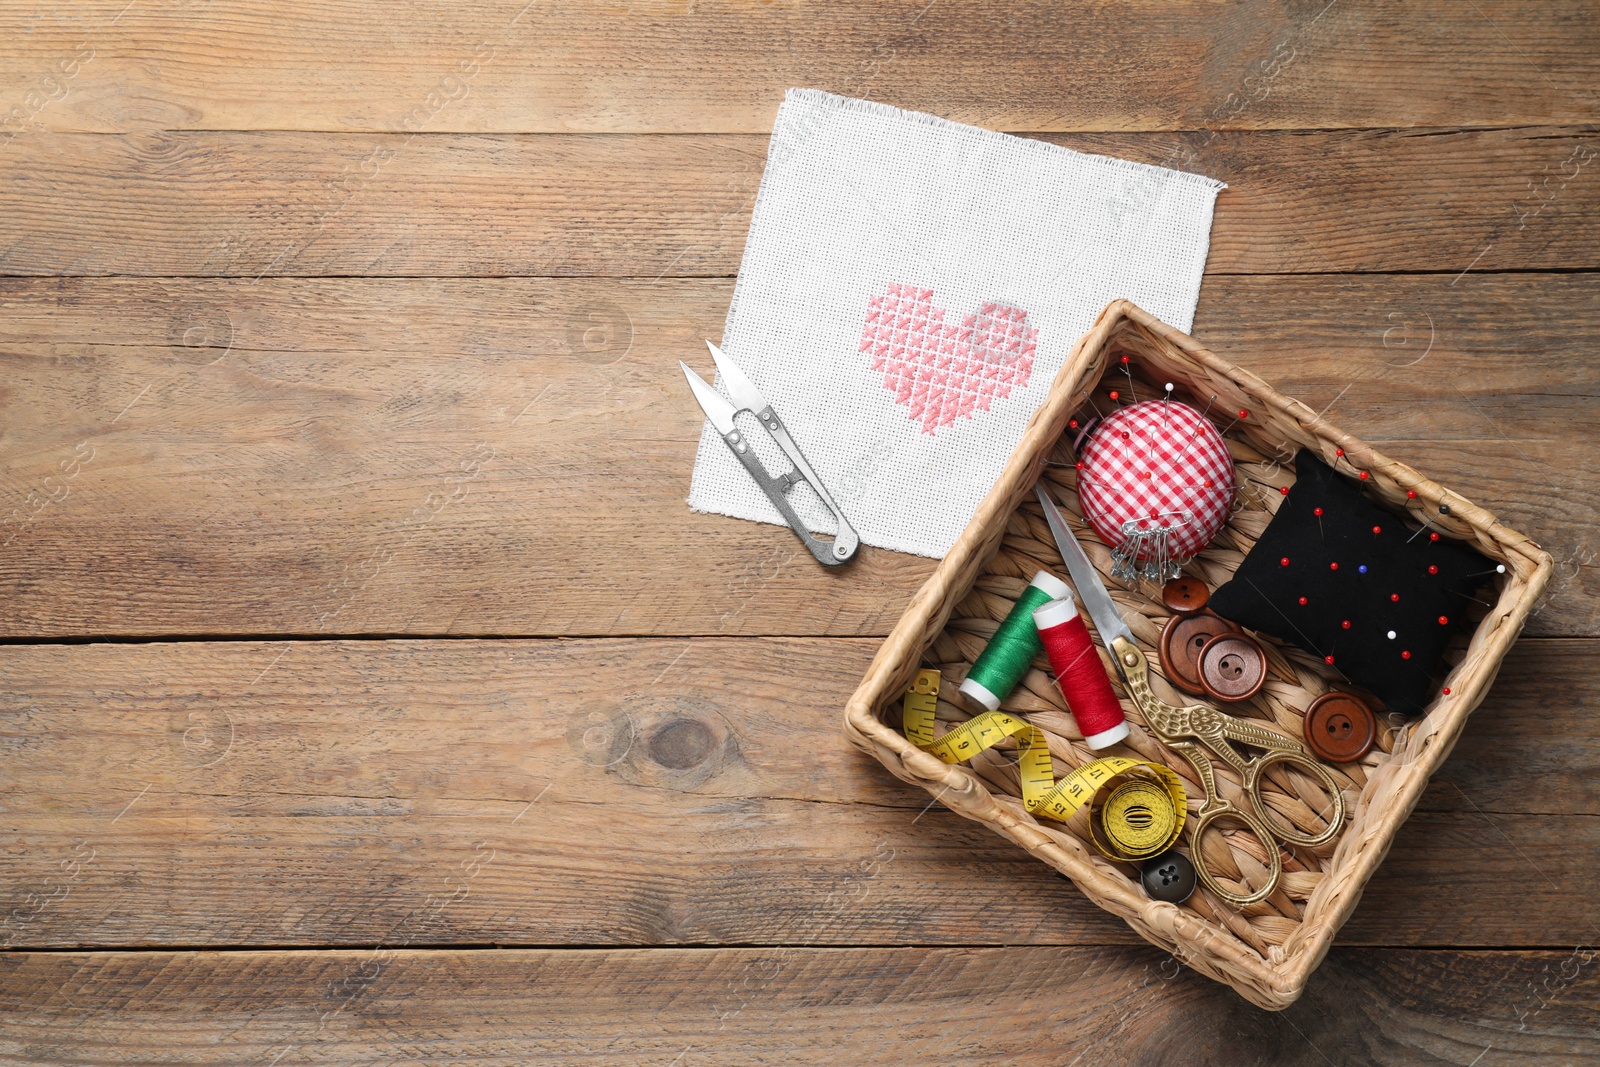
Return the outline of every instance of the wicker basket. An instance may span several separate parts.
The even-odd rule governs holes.
[[[1493,515],[1323,421],[1315,413],[1124,300],[1110,304],[1074,348],[992,491],[882,646],[846,709],[846,736],[908,782],[921,785],[952,810],[993,828],[1071,878],[1089,897],[1185,964],[1231,986],[1257,1006],[1282,1010],[1298,997],[1434,772],[1449,754],[1470,712],[1479,704],[1550,575],[1553,561],[1533,541],[1498,524]],[[1130,366],[1144,396],[1161,395],[1160,383],[1177,383],[1176,399],[1216,399],[1217,409],[1251,411],[1228,435],[1243,504],[1189,569],[1215,587],[1232,574],[1279,504],[1288,463],[1301,446],[1348,472],[1355,466],[1370,471],[1369,494],[1396,513],[1425,509],[1435,527],[1506,565],[1495,602],[1450,652],[1449,696],[1439,696],[1418,720],[1380,715],[1380,742],[1360,763],[1330,768],[1344,791],[1349,815],[1341,834],[1322,848],[1287,851],[1281,888],[1266,900],[1238,911],[1201,888],[1182,906],[1150,900],[1140,888],[1135,867],[1106,860],[1087,843],[1080,815],[1067,825],[1035,819],[1023,809],[1014,763],[998,748],[964,765],[948,765],[908,743],[899,729],[901,695],[922,665],[945,672],[938,716],[948,724],[972,715],[956,701],[955,687],[1035,570],[1065,571],[1030,489],[1042,473],[1122,607],[1156,671],[1155,641],[1167,614],[1152,586],[1128,586],[1111,578],[1109,553],[1076,514],[1075,469],[1062,431],[1095,391],[1128,386],[1125,368]],[[1253,701],[1257,714],[1299,740],[1304,707],[1333,683],[1330,669],[1313,657],[1265,638],[1272,672],[1267,685]],[[1059,771],[1092,759],[1041,659],[1006,703],[1045,731]],[[1149,734],[1132,702],[1124,701],[1135,750],[1191,778],[1188,763]],[[1264,869],[1259,845],[1245,834],[1229,837],[1218,869],[1231,859],[1241,876]],[[1188,703],[1156,679],[1157,693],[1170,702]]]

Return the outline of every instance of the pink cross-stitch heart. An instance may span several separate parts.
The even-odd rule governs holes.
[[[967,314],[960,326],[944,323],[945,309],[932,305],[933,290],[892,282],[887,294],[871,296],[859,350],[871,354],[871,368],[884,373],[884,387],[909,408],[909,415],[928,434],[990,407],[993,401],[1006,399],[1014,388],[1024,388],[1030,379],[1038,330],[1029,326],[1025,310],[995,302],[986,302],[978,312]]]

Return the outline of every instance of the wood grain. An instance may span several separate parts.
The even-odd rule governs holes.
[[[1330,1063],[1480,1067],[1590,1063],[1599,1053],[1600,989],[1592,952],[1335,950],[1299,1002],[1280,1015],[1262,1012],[1151,948],[1061,949],[1011,948],[594,950],[96,953],[0,955],[0,1051],[14,1064],[145,1064],[383,1063],[737,1065],[1064,1064],[1076,1057],[1103,1064],[1204,1063],[1321,1067]]]
[[[1135,936],[1042,863],[893,778],[839,737],[839,712],[877,647],[873,640],[771,640],[429,641],[42,645],[1,648],[0,758],[4,758],[0,947],[475,945],[1131,943]],[[1524,642],[1372,884],[1340,943],[1565,946],[1595,939],[1586,897],[1571,891],[1600,861],[1591,826],[1600,809],[1600,748],[1587,724],[1598,691],[1587,641]]]
[[[41,134],[18,139],[0,152],[0,273],[21,275],[276,276],[733,275],[737,271],[768,141],[756,136],[514,136],[157,132],[115,136]],[[1211,274],[1594,268],[1600,241],[1600,136],[1590,128],[1075,134],[1045,138],[1068,147],[1205,173],[1231,184],[1218,199],[1208,269]]]
[[[0,587],[8,599],[0,633],[13,637],[101,634],[885,634],[931,568],[931,561],[868,548],[846,574],[824,573],[784,529],[688,512],[685,502],[700,422],[674,363],[719,334],[732,286],[725,280],[266,280],[12,279],[0,283]],[[1600,460],[1585,442],[1600,434],[1600,382],[1589,350],[1600,325],[1600,275],[1479,275],[1215,278],[1207,284],[1195,332],[1221,355],[1251,369],[1540,540],[1560,562],[1549,597],[1530,632],[1554,636],[1600,634],[1600,551],[1588,502],[1600,489]]]
[[[1522,6],[1503,0],[1370,6],[1313,2],[1229,4],[1132,0],[1081,7],[1026,0],[1011,4],[929,4],[922,0],[847,6],[789,0],[781,4],[674,2],[641,5],[470,0],[452,5],[185,0],[87,0],[59,13],[17,8],[0,13],[0,116],[13,107],[0,131],[190,129],[753,132],[766,130],[786,86],[814,86],[1008,129],[1372,127],[1436,124],[1517,125],[1592,120],[1598,40],[1588,6],[1576,0]]]
[[[783,530],[689,513],[683,503],[699,424],[672,363],[721,331],[776,108],[787,86],[813,86],[1224,179],[1196,332],[1202,340],[1541,539],[1559,565],[1534,634],[1600,636],[1596,364],[1600,30],[1590,3],[1120,0],[1091,5],[666,1],[657,4],[86,0],[48,10],[0,3],[0,643],[0,949],[0,1000],[0,1058],[20,1064],[397,1062],[707,1064],[1574,1063],[1600,1060],[1591,898],[1600,798],[1591,639],[1522,641],[1342,934],[1337,948],[1299,1005],[1268,1016],[1149,948],[1041,864],[893,779],[838,738],[838,710],[931,562],[869,549],[847,575],[823,575]],[[648,635],[606,640],[327,640],[338,635]],[[324,640],[82,644],[29,641],[296,634]]]

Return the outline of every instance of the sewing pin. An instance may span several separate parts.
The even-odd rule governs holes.
[[[1128,356],[1123,355],[1120,360],[1121,365],[1128,380],[1130,397],[1137,404],[1137,397],[1133,378],[1131,372],[1131,364]]]
[[[1341,447],[1335,450],[1336,459],[1334,465],[1336,470],[1338,467],[1338,461],[1342,460],[1349,465],[1352,471],[1363,481],[1369,480],[1370,472],[1359,468],[1349,459],[1344,449]]]
[[[1165,434],[1169,426],[1170,414],[1168,406],[1174,386],[1171,382],[1165,384],[1166,394],[1162,401],[1163,416],[1162,437],[1165,441]],[[1150,436],[1150,445],[1147,455],[1147,462],[1153,466],[1153,453],[1155,441],[1155,435]]]
[[[1132,463],[1129,457],[1129,450],[1131,442],[1131,434],[1129,430],[1124,429],[1119,432],[1124,452],[1123,457],[1125,463],[1131,468]]]
[[[1178,458],[1177,463],[1181,464],[1199,433],[1209,411],[1217,398],[1214,393],[1210,398],[1205,408],[1200,414],[1200,420],[1197,421],[1183,452]]]

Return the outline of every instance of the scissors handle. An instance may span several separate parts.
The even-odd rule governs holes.
[[[1244,788],[1256,810],[1269,822],[1268,809],[1262,794],[1263,771],[1270,765],[1280,763],[1293,765],[1317,780],[1331,800],[1332,809],[1324,829],[1314,835],[1292,827],[1288,828],[1280,821],[1271,821],[1271,831],[1280,839],[1289,843],[1309,847],[1319,846],[1332,839],[1340,829],[1345,815],[1345,799],[1328,770],[1303,752],[1290,749],[1275,748],[1247,762]]]
[[[1128,691],[1158,738],[1185,756],[1199,776],[1207,797],[1191,828],[1191,858],[1203,884],[1230,905],[1240,907],[1263,900],[1277,888],[1283,865],[1277,841],[1313,847],[1331,840],[1340,830],[1346,810],[1343,795],[1326,769],[1310,757],[1298,742],[1250,721],[1227,715],[1204,704],[1175,709],[1158,698],[1149,685],[1147,657],[1128,639],[1117,636],[1109,644]],[[1227,816],[1238,821],[1263,844],[1271,874],[1266,883],[1248,895],[1236,894],[1224,888],[1207,867],[1201,837],[1211,824]],[[1265,768],[1278,763],[1293,764],[1319,781],[1334,805],[1325,829],[1312,835],[1292,826],[1286,829],[1269,816],[1262,792]],[[1221,796],[1207,748],[1241,772],[1252,812]],[[1265,751],[1246,761],[1228,742],[1236,741]]]
[[[1239,908],[1264,900],[1278,888],[1282,874],[1282,856],[1271,830],[1262,819],[1222,797],[1218,791],[1211,763],[1202,747],[1195,742],[1179,741],[1170,746],[1182,752],[1202,780],[1206,793],[1205,803],[1193,821],[1190,840],[1191,861],[1202,884],[1229,905]],[[1264,883],[1248,894],[1236,893],[1224,886],[1211,869],[1204,846],[1203,835],[1212,824],[1223,819],[1235,819],[1262,843],[1269,867],[1269,875]]]

